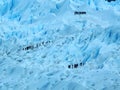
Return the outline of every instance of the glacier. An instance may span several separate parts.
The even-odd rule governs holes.
[[[120,0],[0,0],[0,90],[120,90]],[[86,12],[86,14],[74,14],[75,11],[82,12]]]

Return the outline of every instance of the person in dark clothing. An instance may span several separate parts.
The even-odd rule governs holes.
[[[117,1],[115,0],[104,0],[109,2],[113,1]]]
[[[86,14],[86,12],[84,11],[76,11],[75,10],[74,15]]]

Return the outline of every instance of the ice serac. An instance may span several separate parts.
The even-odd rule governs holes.
[[[118,0],[108,1],[110,0],[0,0],[0,90],[119,90],[120,88],[120,1]],[[75,12],[87,12],[84,14],[75,14]]]

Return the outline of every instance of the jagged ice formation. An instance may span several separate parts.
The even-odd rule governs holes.
[[[120,1],[118,0],[109,1],[105,0],[0,0],[0,90],[119,90],[120,88]],[[82,14],[76,15],[73,12],[78,11],[87,12],[83,16]]]

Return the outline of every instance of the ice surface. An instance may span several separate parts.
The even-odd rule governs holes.
[[[109,2],[105,0],[0,0],[0,90],[120,90],[120,1],[118,0]],[[86,14],[76,15],[73,12],[78,11],[86,12]],[[74,64],[78,64],[78,68],[74,68]],[[72,68],[68,68],[69,64]]]

